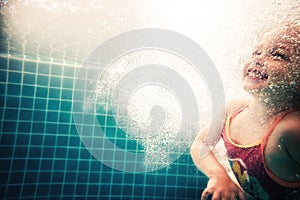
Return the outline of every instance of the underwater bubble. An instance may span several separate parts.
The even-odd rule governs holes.
[[[135,77],[134,72],[143,66],[147,66],[151,64],[167,65],[168,66],[182,76],[191,87],[197,99],[198,106],[198,110],[190,111],[201,113],[199,120],[199,130],[209,122],[210,118],[205,117],[210,115],[211,109],[211,102],[209,93],[205,83],[202,78],[189,63],[179,57],[164,51],[147,49],[143,49],[135,52],[129,52],[125,55],[121,56],[109,65],[106,70],[98,75],[98,81],[95,88],[95,93],[97,97],[97,104],[102,105],[108,102],[111,111],[117,123],[117,126],[125,132],[128,140],[135,140],[142,145],[145,156],[143,162],[146,169],[150,171],[165,166],[171,162],[185,151],[188,143],[192,142],[195,136],[189,134],[194,127],[185,126],[185,130],[180,130],[182,123],[182,106],[181,101],[170,88],[158,83],[150,82],[139,85],[139,80],[141,78],[146,78],[147,74],[138,74]],[[124,85],[138,85],[134,90],[129,89],[124,91],[129,94],[129,98],[122,99],[123,94],[119,93],[120,85],[120,81]],[[168,76],[163,79],[168,80],[168,84],[175,85],[177,84],[175,79],[168,79]],[[130,75],[130,84],[123,81]],[[114,94],[117,90],[119,92]]]
[[[265,98],[263,101],[268,104],[270,101],[270,99],[269,98]]]

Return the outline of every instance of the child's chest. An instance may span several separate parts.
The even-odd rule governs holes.
[[[240,115],[236,116],[231,122],[229,128],[231,139],[236,143],[242,145],[250,145],[257,142],[262,140],[262,139],[269,130],[272,121],[271,120],[267,120],[255,118],[255,116],[250,116],[246,114],[248,113],[240,113]]]

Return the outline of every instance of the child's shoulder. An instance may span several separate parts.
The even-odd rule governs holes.
[[[298,110],[290,112],[287,116],[283,118],[283,120],[279,123],[281,124],[278,124],[280,128],[282,128],[284,130],[288,129],[289,130],[298,130],[299,134],[300,132],[300,111]]]
[[[265,149],[265,154],[268,168],[278,177],[289,182],[294,182],[299,186],[300,179],[298,175],[300,172],[299,163],[300,165],[300,111],[293,111],[286,115],[279,123],[275,128],[271,134],[268,139],[267,146]],[[273,179],[276,181],[277,179]]]
[[[290,113],[277,125],[277,126],[274,131],[275,133],[276,134],[272,134],[273,141],[278,141],[279,145],[283,145],[287,150],[288,154],[298,163],[298,171],[300,171],[299,167],[300,161],[300,111],[295,111]]]
[[[286,146],[290,146],[290,144],[297,143],[298,150],[300,150],[300,111],[293,111],[286,115],[278,124],[274,130],[275,134],[272,135],[275,135],[273,136],[278,138],[278,141],[284,141]],[[299,155],[300,157],[300,153],[299,151]]]
[[[234,99],[230,101],[229,101],[226,106],[226,115],[231,115],[233,114],[239,109],[243,106],[249,103],[249,99]]]

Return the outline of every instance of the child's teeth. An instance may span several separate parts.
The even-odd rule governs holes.
[[[248,73],[246,74],[252,78],[258,78],[262,79],[267,78],[267,74],[263,72],[258,71],[260,70],[254,69],[248,69],[247,71]]]

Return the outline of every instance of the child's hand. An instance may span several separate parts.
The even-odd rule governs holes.
[[[228,175],[219,175],[217,176],[211,177],[208,182],[206,189],[202,192],[201,200],[209,200],[207,199],[216,200],[245,200],[245,198],[243,192],[240,187],[233,182]]]

